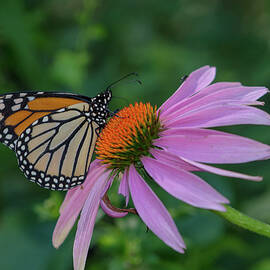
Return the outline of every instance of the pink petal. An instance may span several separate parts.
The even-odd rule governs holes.
[[[67,204],[68,206],[69,202],[73,196],[73,195],[77,193],[78,192],[76,191],[81,189],[81,186],[77,186],[71,189],[67,192],[64,200],[61,205],[59,210],[60,214],[61,214],[66,206]],[[96,160],[95,160],[90,164],[89,171],[89,173],[91,169],[92,173],[93,173],[96,168],[100,166],[100,163]],[[83,182],[82,187],[84,184]]]
[[[257,100],[268,92],[268,89],[264,87],[259,87],[261,86],[256,87],[242,86],[241,83],[218,82],[218,83],[213,84],[205,88],[199,93],[196,96],[192,97],[192,102],[193,102],[199,99],[205,98],[209,98],[212,100],[216,99],[214,97],[218,99],[232,99],[246,101],[255,101]]]
[[[229,201],[199,177],[191,173],[170,165],[170,163],[166,164],[157,160],[147,157],[143,157],[142,162],[146,170],[149,174],[162,188],[175,197],[185,202],[197,207],[216,210],[223,211],[227,210],[220,203],[229,203]]]
[[[60,217],[59,217],[53,233],[53,244],[56,249],[62,244],[75,222],[84,204],[89,192],[95,183],[104,172],[106,168],[103,164],[102,166],[98,160],[93,161],[94,165],[89,172],[83,185],[77,188],[71,190],[67,192],[67,197],[64,202],[64,207],[62,207]]]
[[[215,77],[215,73],[216,71],[214,67],[210,68],[209,66],[204,66],[192,72],[188,77],[181,85],[173,95],[160,107],[161,111],[165,111],[176,103],[193,94],[205,87],[211,83]]]
[[[205,105],[209,105],[213,103],[229,101],[233,100],[235,101],[239,101],[238,105],[261,105],[256,100],[268,92],[268,89],[264,87],[245,87],[238,83],[216,83],[203,89],[203,90],[188,98],[175,104],[170,108],[164,112],[161,112],[161,119],[172,119],[178,116],[190,111],[195,110]]]
[[[120,218],[125,216],[129,213],[127,212],[122,212],[116,211],[110,207],[102,200],[101,200],[100,205],[103,211],[108,215],[115,218]],[[111,186],[114,179],[114,175],[113,174],[107,182],[103,191],[101,195],[101,198],[106,194],[108,190]]]
[[[185,245],[183,240],[179,233],[175,224],[172,218],[167,210],[159,199],[156,195],[150,188],[136,171],[135,167],[131,165],[128,178],[131,195],[136,209],[139,215],[145,224],[163,241],[169,246],[181,253],[185,252],[184,251]]]
[[[195,102],[197,106],[193,106],[193,104],[190,104],[190,106],[182,107],[180,105],[180,107],[164,117],[159,118],[162,120],[166,120],[166,122],[169,122],[198,112],[210,108],[217,106],[225,107],[226,106],[232,106],[230,105],[237,106],[244,106],[242,105],[251,106],[249,105],[259,106],[264,105],[264,103],[259,101],[253,101],[251,102],[228,99],[222,99],[220,100],[216,100],[209,103],[200,102],[200,100],[199,99],[198,104]]]
[[[108,215],[114,218],[120,218],[125,216],[129,213],[127,212],[119,212],[114,210],[110,208],[105,204],[103,200],[101,200],[100,205],[103,211]]]
[[[182,103],[182,108],[185,108],[185,112],[191,109],[196,108],[199,106],[206,105],[212,103],[212,102],[230,100],[241,101],[242,103],[249,102],[253,102],[268,92],[268,89],[264,87],[247,87],[241,86],[229,88],[221,89],[220,90],[215,92],[207,91],[212,88],[209,86],[199,93],[190,98],[188,104],[184,107]]]
[[[234,100],[234,102],[239,101],[234,105],[259,105],[261,104],[255,101],[269,90],[263,87],[240,87],[226,88],[218,91],[209,95],[205,95],[206,90],[212,86],[209,86],[202,91],[191,97],[184,102],[180,102],[174,105],[171,109],[167,110],[166,115],[166,119],[171,119],[179,116],[194,110],[197,110],[204,106],[223,104],[226,105],[227,101],[230,105]],[[161,116],[162,119],[162,113]]]
[[[126,199],[126,206],[128,205],[129,199],[129,190],[127,176],[127,171],[125,170],[123,174],[122,179],[121,179],[118,191],[118,193],[123,195]]]
[[[176,103],[166,110],[162,110],[161,113],[161,118],[165,115],[171,114],[181,109],[181,108],[185,108],[196,102],[206,96],[210,95],[214,93],[218,93],[219,91],[228,89],[229,88],[233,88],[240,87],[241,83],[222,82],[218,82],[208,86],[201,91],[198,92],[194,95],[187,98]]]
[[[252,176],[244,174],[231,171],[218,168],[204,164],[193,161],[183,158],[182,159],[190,164],[197,167],[204,171],[207,171],[216,174],[229,177],[238,178],[255,181],[261,181],[262,179],[262,177],[258,176]]]
[[[165,163],[167,163],[167,162],[176,167],[178,167],[184,170],[191,171],[199,171],[200,169],[198,167],[190,165],[190,163],[186,162],[178,157],[174,155],[169,152],[166,152],[166,151],[153,148],[150,151],[150,152],[156,159],[161,161]]]
[[[179,157],[175,156],[172,154],[163,150],[153,149],[151,149],[150,152],[154,157],[156,159],[160,161],[165,164],[169,164],[171,166],[185,170],[192,171],[199,171],[197,170],[205,171],[216,174],[224,176],[243,179],[255,181],[261,181],[263,177],[257,176],[252,176],[227,170],[222,169],[211,166],[186,159],[182,157],[181,159]],[[182,166],[181,161],[179,164],[178,160],[183,160],[185,163],[183,164],[188,164],[188,163],[192,166],[192,170],[190,170],[188,166],[186,169],[186,166]]]
[[[129,213],[127,212],[122,212],[116,211],[108,206],[103,200],[101,200],[100,205],[103,211],[108,215],[115,218],[120,218],[125,216]],[[109,180],[108,180],[102,193],[101,195],[102,199],[103,197],[111,186],[114,179],[114,175],[112,175]]]
[[[256,160],[267,159],[270,157],[270,148],[269,146],[244,137],[239,136],[213,130],[208,130],[196,128],[177,128],[169,129],[161,133],[161,137],[155,140],[154,144],[159,147],[163,148],[172,153],[181,157],[200,162],[213,163],[239,163],[252,161]]]
[[[219,99],[223,98],[228,99],[233,99],[245,101],[255,101],[257,100],[268,92],[269,92],[267,88],[263,87],[252,87],[242,86],[241,83],[235,82],[234,83],[230,82],[219,82],[214,84],[213,84],[203,89],[204,90],[197,94],[196,93],[196,97],[192,97],[192,102],[193,102],[199,99],[206,97],[211,99],[214,100],[214,96]]]
[[[107,172],[99,177],[98,181],[94,182],[86,200],[83,208],[81,214],[78,224],[74,244],[73,250],[73,254],[74,270],[83,270],[85,266],[86,259],[91,239],[95,221],[101,199],[101,196],[104,189],[108,180],[109,173]]]
[[[64,209],[66,206],[67,205],[68,205],[70,200],[71,200],[74,195],[75,193],[76,195],[77,190],[81,188],[80,186],[77,186],[67,191],[65,198],[61,205],[59,209],[59,213],[61,214],[64,210]]]
[[[107,182],[103,191],[101,195],[102,198],[110,188],[111,187],[115,176],[113,175],[111,175],[111,176]]]
[[[214,106],[209,105],[204,108],[198,109],[194,112],[191,112],[166,122],[166,127],[172,128],[183,127],[210,127],[223,126],[245,124],[270,125],[270,115],[263,111],[256,108],[247,106],[227,105],[222,104]]]

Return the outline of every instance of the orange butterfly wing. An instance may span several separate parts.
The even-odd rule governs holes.
[[[45,116],[49,114],[53,111],[79,103],[85,102],[80,99],[76,99],[76,96],[72,95],[68,97],[62,97],[59,95],[66,95],[64,94],[54,94],[46,93],[44,97],[44,92],[30,92],[28,93],[19,93],[7,94],[0,97],[0,141],[12,149],[14,149],[18,138],[24,130],[34,122],[40,118]]]

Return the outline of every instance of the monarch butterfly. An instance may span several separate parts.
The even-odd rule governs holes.
[[[11,93],[0,96],[0,141],[15,151],[20,168],[29,180],[36,183],[42,187],[52,190],[67,190],[83,183],[89,168],[98,133],[104,126],[109,115],[108,105],[112,97],[110,86],[105,91],[92,98],[74,94],[65,93],[43,92],[31,92]]]

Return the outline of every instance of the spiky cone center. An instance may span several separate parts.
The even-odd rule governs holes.
[[[100,134],[96,146],[96,150],[97,158],[101,160],[103,163],[108,165],[110,169],[116,170],[120,172],[125,170],[130,164],[137,164],[142,156],[149,156],[149,151],[153,146],[153,140],[158,138],[159,134],[162,129],[157,112],[157,107],[153,108],[149,103],[145,104],[141,103],[135,103],[135,105],[130,105],[117,112],[117,114],[110,119]]]

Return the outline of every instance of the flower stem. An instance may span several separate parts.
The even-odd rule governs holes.
[[[226,219],[232,223],[241,227],[248,230],[256,233],[270,238],[270,225],[267,224],[255,219],[248,216],[229,206],[225,206],[226,208],[226,212],[217,211],[213,211],[213,212]]]

